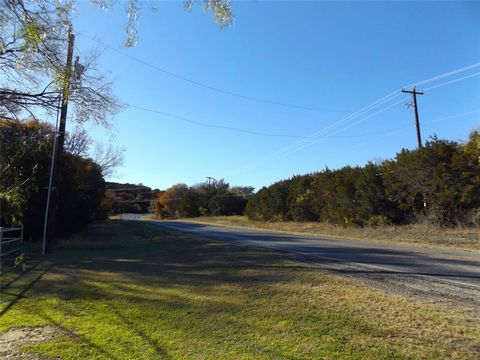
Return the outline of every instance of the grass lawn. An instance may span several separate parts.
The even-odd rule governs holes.
[[[290,261],[271,251],[237,246],[182,234],[165,232],[140,222],[110,221],[95,224],[75,238],[62,242],[62,248],[18,279],[10,277],[3,280],[0,332],[5,333],[13,328],[49,326],[61,330],[61,336],[45,342],[23,345],[24,351],[65,359],[350,359],[467,359],[480,357],[480,321],[470,313],[460,310],[448,310],[432,304],[413,302],[373,290],[359,283]]]
[[[464,228],[444,229],[428,225],[413,225],[391,226],[365,227],[344,227],[324,223],[312,222],[269,222],[251,221],[245,216],[211,216],[186,219],[180,219],[184,221],[199,222],[225,226],[242,227],[298,233],[303,233],[334,238],[351,239],[388,242],[410,244],[429,247],[446,247],[478,251],[480,250],[480,228]],[[146,219],[154,217],[146,216]]]

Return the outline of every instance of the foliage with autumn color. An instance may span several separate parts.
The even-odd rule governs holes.
[[[190,187],[185,184],[176,184],[157,195],[153,204],[152,209],[156,216],[160,218],[177,218],[194,217],[202,215],[239,215],[244,213],[247,200],[253,193],[253,187],[232,187],[223,180],[215,180],[209,183],[203,183]]]

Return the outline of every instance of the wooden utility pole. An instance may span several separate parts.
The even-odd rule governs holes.
[[[414,85],[413,90],[406,90],[402,89],[402,92],[411,94],[413,99],[413,105],[415,117],[416,130],[417,134],[418,149],[420,150],[424,148],[422,143],[420,127],[418,110],[417,101],[416,95],[421,95],[425,94],[421,91],[416,91],[416,87]],[[423,204],[423,212],[425,216],[427,212],[427,207],[426,196],[424,192],[422,192]]]
[[[415,118],[415,120],[417,135],[418,148],[421,149],[423,145],[422,144],[420,127],[418,110],[417,101],[416,95],[421,95],[425,94],[421,91],[416,91],[416,89],[414,85],[413,90],[406,90],[402,89],[402,92],[411,94],[413,99],[413,103]]]
[[[210,186],[211,185],[211,181],[216,179],[212,178],[214,177],[207,176],[206,178],[208,181],[208,185]]]
[[[62,96],[58,134],[54,134],[58,137],[57,147],[54,149],[55,155],[52,160],[53,166],[51,184],[54,184],[51,188],[55,189],[46,215],[47,217],[47,238],[45,246],[45,251],[50,252],[53,247],[56,222],[56,218],[59,199],[59,176],[65,138],[65,133],[71,80],[72,76],[72,64],[74,44],[74,36],[70,27],[68,31],[68,43],[66,64],[64,72]]]

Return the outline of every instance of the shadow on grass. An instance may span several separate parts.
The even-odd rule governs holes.
[[[2,316],[26,294],[43,276],[45,274],[52,269],[55,265],[56,264],[52,264],[42,271],[31,281],[27,283],[24,287],[20,288],[19,292],[14,294],[7,294],[13,296],[13,299],[7,303],[7,304],[0,312],[0,317]],[[4,291],[2,288],[2,293],[4,293]]]
[[[74,243],[71,248],[57,251],[49,258],[57,263],[51,276],[45,277],[34,289],[34,296],[59,298],[67,301],[57,309],[73,316],[80,316],[82,309],[77,304],[93,304],[104,299],[109,305],[107,311],[114,315],[109,321],[119,320],[128,331],[137,336],[160,358],[173,359],[149,331],[142,328],[142,321],[139,317],[154,315],[158,308],[168,312],[179,312],[182,317],[192,313],[208,316],[215,311],[228,313],[238,311],[237,305],[225,299],[218,299],[214,296],[203,297],[217,292],[219,285],[236,288],[243,288],[256,285],[289,281],[290,277],[276,270],[284,268],[279,262],[284,256],[272,252],[229,245],[184,235],[153,229],[144,224],[124,224],[112,231],[119,239],[112,239],[112,234],[104,231],[86,233],[96,235],[89,239],[88,248]],[[42,311],[39,316],[98,351],[107,358],[116,359],[115,355],[86,337],[78,335],[57,320]],[[51,269],[53,265],[41,273],[30,283],[3,309],[1,314],[5,313]],[[123,310],[120,303],[147,309],[137,316]],[[118,244],[107,249],[101,246],[95,248],[95,243],[107,235],[105,241]],[[248,273],[256,269],[273,270],[264,275]]]
[[[147,343],[154,349],[156,354],[162,359],[170,360],[174,358],[168,354],[168,352],[160,346],[159,346],[157,342],[144,331],[138,327],[137,323],[131,320],[119,311],[112,307],[112,311],[130,330],[135,332],[141,339]]]
[[[308,276],[317,273],[317,267],[286,262],[287,255],[273,250],[233,245],[226,242],[214,241],[192,235],[162,230],[140,222],[110,222],[85,232],[88,247],[78,243],[55,253],[49,258],[56,263],[54,270],[33,288],[34,298],[57,298],[39,312],[39,316],[95,349],[106,358],[126,358],[139,349],[152,354],[152,358],[172,359],[176,350],[169,342],[173,339],[185,342],[185,351],[190,352],[205,343],[212,346],[220,340],[227,351],[239,343],[243,350],[252,348],[256,355],[265,354],[272,358],[302,358],[282,353],[282,344],[288,340],[287,331],[296,331],[307,319],[302,312],[308,301],[300,302],[302,308],[289,313],[293,326],[286,322],[285,338],[281,325],[291,301],[295,304],[295,295],[289,286],[301,281],[297,292],[303,292],[306,286],[320,285],[323,280]],[[334,311],[317,309],[308,314],[319,320],[310,326],[316,331],[304,334],[309,342],[312,336],[327,336],[335,341],[336,351],[343,351],[351,334],[365,334],[370,338],[384,338],[384,331],[356,316],[349,308],[341,309]],[[102,344],[118,337],[124,347],[119,350]],[[18,295],[22,296],[39,280],[40,276]],[[109,242],[110,248],[102,247],[101,241]],[[95,336],[87,332],[93,329],[101,335]],[[161,336],[157,331],[165,331],[169,336]],[[76,328],[85,336],[75,334]],[[282,289],[273,285],[278,285],[288,285]],[[277,341],[273,346],[269,337]],[[279,294],[274,303],[269,301]],[[263,339],[258,340],[258,334],[263,334]],[[258,307],[262,312],[256,315]],[[209,349],[202,349],[208,354]]]
[[[94,343],[84,336],[79,335],[71,330],[65,327],[60,323],[44,313],[42,312],[41,317],[46,320],[52,325],[56,327],[71,338],[83,342],[103,355],[105,355],[107,359],[117,360],[119,358],[115,356],[104,348]]]
[[[25,271],[23,271],[19,273],[11,279],[9,281],[5,282],[2,281],[0,285],[0,291],[3,291],[7,289],[10,285],[23,278],[27,276],[39,266],[40,262],[38,261],[37,261]],[[13,271],[12,269],[9,273],[10,273],[14,272]],[[4,274],[2,274],[4,277],[5,272]]]

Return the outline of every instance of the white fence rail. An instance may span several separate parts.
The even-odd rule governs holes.
[[[8,256],[13,257],[16,253],[20,254],[23,250],[23,227],[15,228],[10,228],[0,227],[0,261],[3,262]]]

